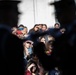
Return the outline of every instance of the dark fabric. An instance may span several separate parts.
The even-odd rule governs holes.
[[[0,75],[24,75],[24,67],[23,67],[24,65],[23,62],[24,64],[23,60],[24,62],[23,57],[23,48],[22,41],[15,36],[11,34],[9,28],[4,27],[0,27]]]

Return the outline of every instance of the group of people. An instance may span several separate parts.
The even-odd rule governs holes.
[[[52,72],[46,70],[48,69],[45,70],[45,67],[44,69],[43,65],[40,60],[38,55],[40,54],[37,54],[41,52],[37,51],[36,52],[35,45],[36,47],[38,43],[43,43],[44,45],[44,49],[45,47],[44,51],[42,50],[45,54],[45,55],[49,57],[50,56],[51,56],[53,49],[53,42],[55,41],[55,37],[64,33],[65,31],[65,29],[60,27],[60,24],[58,23],[57,22],[54,26],[54,28],[48,28],[46,24],[35,24],[33,28],[28,31],[28,28],[26,26],[22,25],[22,24],[17,27],[13,27],[11,30],[13,35],[16,35],[18,38],[23,40],[23,45],[24,51],[23,49],[24,57],[24,63],[25,73],[23,74],[28,75],[51,75],[52,73],[55,74],[55,73],[59,75],[60,75],[60,72],[57,66],[54,67],[54,71],[56,72]],[[40,55],[42,56],[42,52]],[[39,47],[38,49],[40,49]]]
[[[74,64],[73,64],[69,66],[68,64],[70,61],[70,60],[74,61],[75,52],[74,47],[75,49],[75,41],[72,40],[75,40],[75,33],[73,27],[69,30],[69,28],[61,28],[59,24],[57,22],[54,26],[54,28],[48,28],[46,24],[36,24],[33,28],[29,30],[29,33],[27,27],[23,25],[19,25],[18,27],[12,27],[12,28],[5,25],[0,25],[0,35],[1,33],[0,42],[0,57],[1,61],[0,63],[1,73],[4,75],[5,73],[9,75],[11,74],[12,75],[16,74],[19,75],[65,75],[69,74],[69,71],[73,69]],[[70,70],[67,68],[71,67]],[[6,72],[1,72],[3,71],[5,71]],[[71,73],[74,72],[73,70]],[[69,55],[72,54],[72,56]],[[73,57],[72,59],[70,58]],[[73,52],[72,50],[73,48]]]

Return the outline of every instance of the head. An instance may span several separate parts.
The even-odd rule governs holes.
[[[24,26],[24,28],[20,31],[24,34],[22,35],[26,35],[28,32],[28,30],[26,26]]]
[[[33,46],[33,42],[29,40],[28,40],[24,42],[23,45],[24,47],[29,48]]]
[[[39,31],[39,27],[38,24],[36,24],[33,29],[35,30],[33,31]]]
[[[55,40],[53,36],[49,35],[48,36],[48,40],[46,44],[45,43],[46,49],[45,51],[47,55],[51,55],[51,54],[53,50],[53,44],[54,40]]]
[[[21,24],[17,27],[20,28],[24,28],[24,26],[25,25]]]
[[[23,34],[24,35],[28,33],[28,31],[27,27],[22,24],[21,23],[18,27],[18,31],[19,29]]]
[[[42,35],[40,38],[39,36],[39,41],[44,43],[45,45],[45,39]]]
[[[38,67],[36,63],[37,62],[31,61],[29,61],[26,68],[27,69],[30,71],[32,72],[30,73],[36,73],[38,71]]]
[[[54,28],[59,29],[60,28],[60,24],[59,23],[55,23]]]
[[[42,31],[46,31],[47,30],[47,26],[48,25],[44,24],[42,26]]]
[[[38,27],[39,25],[39,29],[42,29],[43,24],[39,24]]]

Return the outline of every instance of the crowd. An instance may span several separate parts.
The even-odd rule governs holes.
[[[38,55],[38,53],[40,53],[39,55],[42,55],[42,53],[41,53],[37,51],[35,51],[37,50],[33,47],[37,45],[37,43],[41,43],[45,46],[42,47],[44,47],[44,51],[43,51],[45,55],[49,57],[50,55],[50,58],[53,51],[53,42],[55,41],[55,37],[59,37],[58,36],[65,33],[65,28],[61,28],[59,23],[55,23],[54,28],[47,28],[49,27],[45,24],[35,24],[33,28],[28,31],[28,28],[22,24],[21,23],[18,27],[14,27],[10,30],[12,30],[12,34],[17,36],[18,38],[24,40],[23,43],[24,51],[23,49],[24,57],[24,62],[25,66],[24,64],[25,71],[24,75],[61,75],[61,72],[57,66],[53,67],[55,68],[50,71],[47,71],[43,66],[43,65],[40,60]],[[42,58],[46,60],[45,61],[47,60],[44,58]],[[38,49],[40,49],[39,47]]]

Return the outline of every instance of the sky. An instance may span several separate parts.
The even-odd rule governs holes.
[[[20,4],[18,5],[19,11],[19,12],[23,13],[19,15],[18,25],[22,24],[28,28],[28,30],[32,28],[34,28],[32,27],[36,24],[39,24],[44,23],[42,24],[47,24],[48,27],[53,27],[55,23],[55,18],[54,11],[55,13],[54,9],[54,6],[49,5],[49,3],[55,1],[53,0],[22,0]]]

